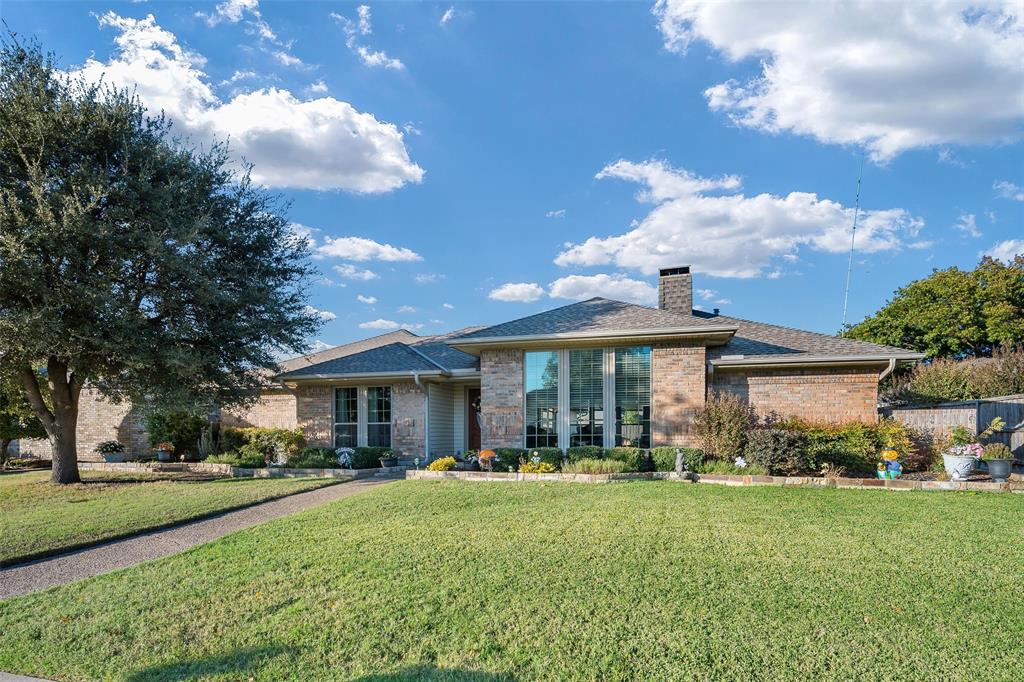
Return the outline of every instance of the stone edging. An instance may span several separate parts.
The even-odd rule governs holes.
[[[407,467],[394,467],[352,470],[336,468],[316,469],[260,468],[244,468],[226,464],[198,462],[144,463],[135,462],[112,463],[78,462],[79,470],[140,473],[179,472],[214,473],[222,474],[238,478],[297,478],[307,477],[330,478],[345,480],[352,480],[372,477],[378,474],[401,474]]]
[[[609,483],[640,480],[668,480],[680,482],[692,482],[736,486],[768,486],[863,489],[946,491],[1005,492],[1024,493],[1024,481],[1012,481],[1007,483],[985,482],[926,481],[898,479],[894,480],[847,478],[724,475],[720,474],[697,474],[694,479],[671,472],[604,474],[564,474],[560,473],[540,474],[464,471],[441,472],[421,470],[407,470],[406,479],[426,480],[449,479],[495,482],[548,481],[594,483]]]

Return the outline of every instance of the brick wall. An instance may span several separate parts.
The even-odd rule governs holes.
[[[293,429],[297,427],[297,400],[295,394],[284,391],[264,391],[259,401],[246,409],[224,410],[221,414],[221,422],[223,427],[252,427]]]
[[[427,395],[424,389],[411,382],[392,384],[392,399],[391,403],[392,419],[392,449],[405,457],[423,456],[425,452],[426,434],[426,417]]]
[[[135,409],[128,403],[114,404],[103,399],[95,390],[87,388],[82,391],[80,398],[78,423],[76,433],[77,437],[78,459],[82,461],[103,461],[102,457],[94,452],[94,448],[102,441],[116,440],[126,446],[125,458],[131,458],[150,455],[151,451],[146,435],[140,411]],[[46,439],[20,441],[20,451],[23,456],[33,455],[39,457],[50,458],[52,454],[51,444]]]
[[[296,404],[296,425],[303,430],[308,445],[314,447],[333,447],[334,387],[326,385],[311,385],[305,384],[299,386],[295,392]]]
[[[730,392],[744,397],[761,417],[773,413],[783,417],[794,416],[809,420],[836,423],[854,421],[873,423],[877,421],[877,396],[879,369],[849,368],[821,369],[757,369],[745,368],[741,370],[716,370],[713,380],[715,390]]]
[[[523,410],[524,393],[523,380],[523,350],[486,350],[481,352],[480,360],[481,372],[481,444],[483,448],[510,447],[522,447],[524,433]]]
[[[704,405],[706,392],[705,348],[701,345],[683,344],[652,345],[651,356],[652,408],[652,446],[668,445],[685,446],[694,444],[695,437],[691,431],[694,414]]]

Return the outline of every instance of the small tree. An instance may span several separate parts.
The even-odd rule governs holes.
[[[261,371],[276,369],[275,355],[282,351],[302,351],[320,321],[305,309],[305,287],[312,272],[307,241],[293,233],[276,200],[250,184],[248,174],[230,170],[226,149],[220,145],[199,153],[170,138],[167,120],[147,117],[139,101],[128,93],[63,77],[36,44],[23,45],[10,35],[0,51],[0,347],[20,378],[28,400],[53,444],[53,482],[68,483],[79,480],[75,437],[80,393],[88,383],[110,400],[187,405],[204,402],[228,405],[249,402],[258,394]],[[36,368],[45,370],[46,388],[38,382]]]
[[[5,466],[8,459],[10,445],[13,441],[28,438],[46,438],[46,433],[41,423],[33,412],[16,377],[0,373],[0,467]]]

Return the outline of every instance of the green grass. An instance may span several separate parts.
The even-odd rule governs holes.
[[[392,679],[532,680],[537,679],[1024,679],[1024,605],[1019,588],[1024,562],[1024,495],[726,487],[659,482],[594,485],[406,481],[237,533],[179,555],[0,604],[0,669],[61,679],[179,680]]]
[[[82,483],[66,486],[48,484],[49,472],[34,472],[0,476],[0,567],[31,556],[39,556],[205,515],[218,511],[322,486],[334,481],[322,479],[231,479],[175,474],[115,474],[103,472],[82,472]]]

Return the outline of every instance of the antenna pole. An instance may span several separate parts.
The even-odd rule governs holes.
[[[847,319],[848,301],[851,281],[856,232],[859,214],[859,203],[863,170],[863,155],[861,160],[856,189],[855,210],[851,235],[851,243],[843,305],[842,324],[842,333],[845,334]]]

